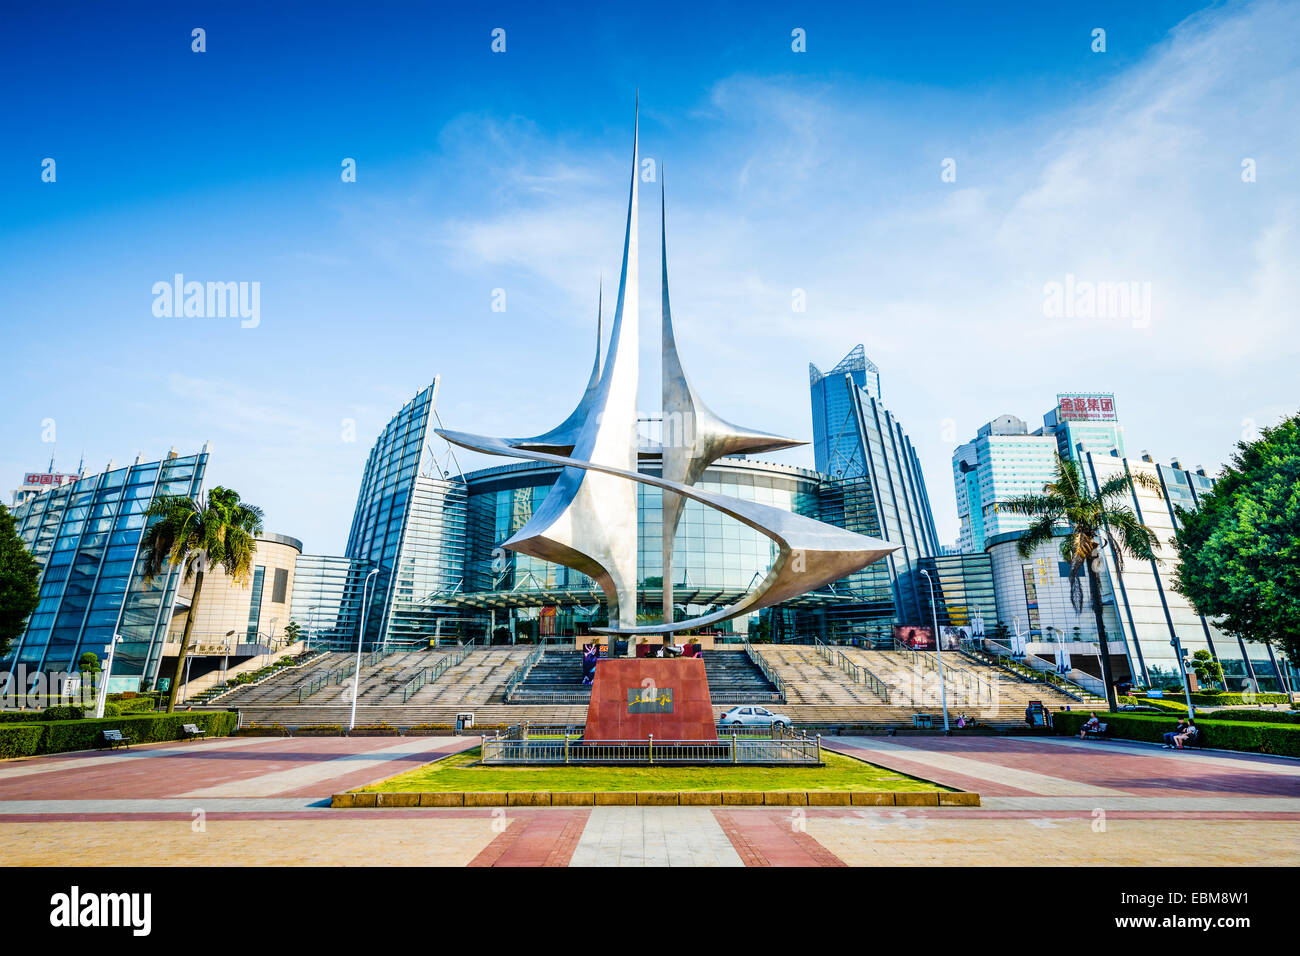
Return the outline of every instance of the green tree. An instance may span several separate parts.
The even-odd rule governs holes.
[[[298,642],[301,638],[301,626],[295,621],[291,620],[285,628],[286,639],[289,645]]]
[[[192,627],[198,611],[205,571],[218,565],[235,581],[241,584],[248,582],[257,536],[263,531],[263,513],[260,508],[242,502],[237,491],[218,486],[213,488],[203,504],[185,496],[165,496],[155,499],[146,513],[148,524],[141,543],[144,552],[143,571],[146,585],[170,567],[181,567],[184,581],[194,580],[193,594],[169,691],[167,711],[173,711],[190,645]]]
[[[1202,649],[1194,653],[1191,662],[1192,668],[1199,682],[1204,685],[1217,686],[1222,684],[1224,677],[1223,666],[1215,660],[1208,650]]]
[[[1121,568],[1125,555],[1152,561],[1159,545],[1157,537],[1123,501],[1135,483],[1161,494],[1158,480],[1144,473],[1116,475],[1101,485],[1095,493],[1089,488],[1077,462],[1057,456],[1055,479],[1047,484],[1041,494],[1017,497],[1000,504],[1000,510],[1025,515],[1032,519],[1027,533],[1018,540],[1017,549],[1022,558],[1028,558],[1040,545],[1054,540],[1058,526],[1067,530],[1059,551],[1070,567],[1071,602],[1077,614],[1083,609],[1082,575],[1086,576],[1101,648],[1100,659],[1108,706],[1112,711],[1118,708],[1102,611],[1100,576],[1102,547],[1109,545],[1116,568]]]
[[[1210,492],[1202,495],[1198,511],[1179,510],[1179,527],[1174,540],[1180,560],[1174,586],[1203,616],[1216,618],[1220,628],[1237,638],[1269,644],[1281,649],[1291,661],[1300,661],[1300,412],[1264,432],[1255,442],[1239,442],[1235,455]]]
[[[38,603],[38,585],[41,568],[24,545],[16,530],[16,522],[7,507],[0,503],[0,658],[8,653],[10,644],[23,633],[28,618]]]
[[[79,656],[77,668],[83,679],[83,693],[96,690],[96,683],[101,672],[101,668],[98,655],[92,651],[86,651]]]

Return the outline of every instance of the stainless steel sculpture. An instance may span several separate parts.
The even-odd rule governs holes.
[[[637,235],[638,209],[638,135],[635,131],[623,260],[610,342],[601,374],[598,330],[596,366],[578,407],[558,427],[529,439],[500,439],[440,429],[436,432],[448,441],[482,452],[564,465],[561,475],[531,519],[502,545],[506,548],[571,567],[593,578],[607,596],[610,627],[595,629],[603,633],[665,635],[725,620],[785,601],[848,575],[896,550],[897,546],[771,506],[695,489],[693,485],[713,462],[726,455],[762,452],[789,447],[803,442],[733,425],[713,413],[700,399],[681,365],[672,324],[667,272],[666,223],[661,227],[662,291],[663,430],[661,436],[662,478],[637,471],[638,302]],[[735,603],[696,618],[673,622],[672,544],[686,498],[696,500],[758,530],[776,543],[778,554],[764,579]],[[637,483],[660,487],[663,499],[663,623],[636,625]]]

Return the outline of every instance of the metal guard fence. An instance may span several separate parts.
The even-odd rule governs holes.
[[[482,743],[482,763],[491,765],[518,764],[791,764],[814,765],[821,763],[820,738],[745,739],[737,737],[733,739],[657,742],[651,737],[644,741],[605,741],[489,738]]]

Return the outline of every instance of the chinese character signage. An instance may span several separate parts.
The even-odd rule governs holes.
[[[1058,394],[1057,403],[1057,421],[1116,421],[1114,397],[1111,393],[1072,393],[1070,394]]]
[[[37,473],[27,473],[24,477],[24,486],[56,486],[73,482],[79,479],[81,475],[69,474]]]
[[[673,692],[671,688],[659,688],[651,686],[643,688],[628,688],[627,693],[629,714],[673,714]]]

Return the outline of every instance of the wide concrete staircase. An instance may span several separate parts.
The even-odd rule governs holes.
[[[944,652],[944,663],[949,712],[966,711],[989,723],[1004,724],[1023,723],[1025,707],[1032,700],[1038,700],[1051,709],[1087,707],[1087,703],[1046,684],[1027,682],[1001,669],[981,663],[959,652]],[[891,703],[933,709],[941,704],[937,662],[932,653],[927,657],[900,652],[846,647],[840,649],[848,659],[864,665],[889,686]],[[914,662],[920,656],[923,663]]]
[[[436,681],[426,684],[412,695],[406,705],[412,707],[439,705],[458,707],[491,704],[505,705],[504,691],[506,682],[531,651],[528,647],[507,647],[486,647],[471,651],[464,661],[452,667]]]
[[[505,647],[471,648],[465,659],[408,695],[407,688],[421,673],[434,668],[456,649],[422,650],[392,654],[362,668],[357,705],[358,721],[406,726],[421,723],[451,723],[458,712],[494,703],[505,719],[504,688],[506,681],[527,655],[529,648]],[[354,678],[349,672],[354,655],[343,652],[322,657],[318,665],[303,669],[306,673],[277,675],[264,684],[238,690],[215,700],[211,706],[239,710],[244,722],[275,723],[293,726],[349,722]]]
[[[937,727],[941,707],[936,670],[921,658],[900,652],[835,646],[831,663],[810,645],[762,645],[755,648],[785,687],[786,703],[775,702],[776,688],[743,651],[706,651],[704,656],[716,716],[737,703],[762,703],[790,716],[796,724],[835,725],[887,729],[911,727],[916,713],[930,714]],[[359,724],[384,723],[399,727],[453,723],[458,712],[473,711],[478,725],[517,724],[582,724],[591,688],[581,685],[581,652],[549,649],[516,688],[515,702],[505,702],[505,684],[535,648],[520,646],[473,648],[463,661],[403,698],[403,690],[422,669],[434,666],[447,651],[423,651],[395,654],[363,668],[357,718]],[[261,685],[241,689],[214,702],[213,707],[239,709],[243,722],[296,726],[349,723],[351,678],[329,684],[298,703],[299,686],[336,670],[354,658],[346,653],[324,656],[310,666],[277,675]],[[1068,706],[1078,710],[1090,705],[1044,684],[1033,682],[955,652],[943,656],[949,679],[948,707],[953,718],[964,711],[988,727],[1021,728],[1027,701],[1037,699],[1053,710]],[[961,688],[977,687],[979,681],[989,690],[979,702],[963,699]],[[877,691],[876,679],[887,687],[888,703]],[[837,660],[840,653],[860,671]]]
[[[781,700],[776,687],[744,651],[705,650],[703,654],[711,701],[716,704],[732,705],[745,704],[774,704]]]
[[[755,648],[766,660],[785,685],[787,705],[814,705],[830,707],[850,705],[885,705],[886,701],[868,686],[855,680],[843,669],[827,661],[810,645],[763,645]]]

